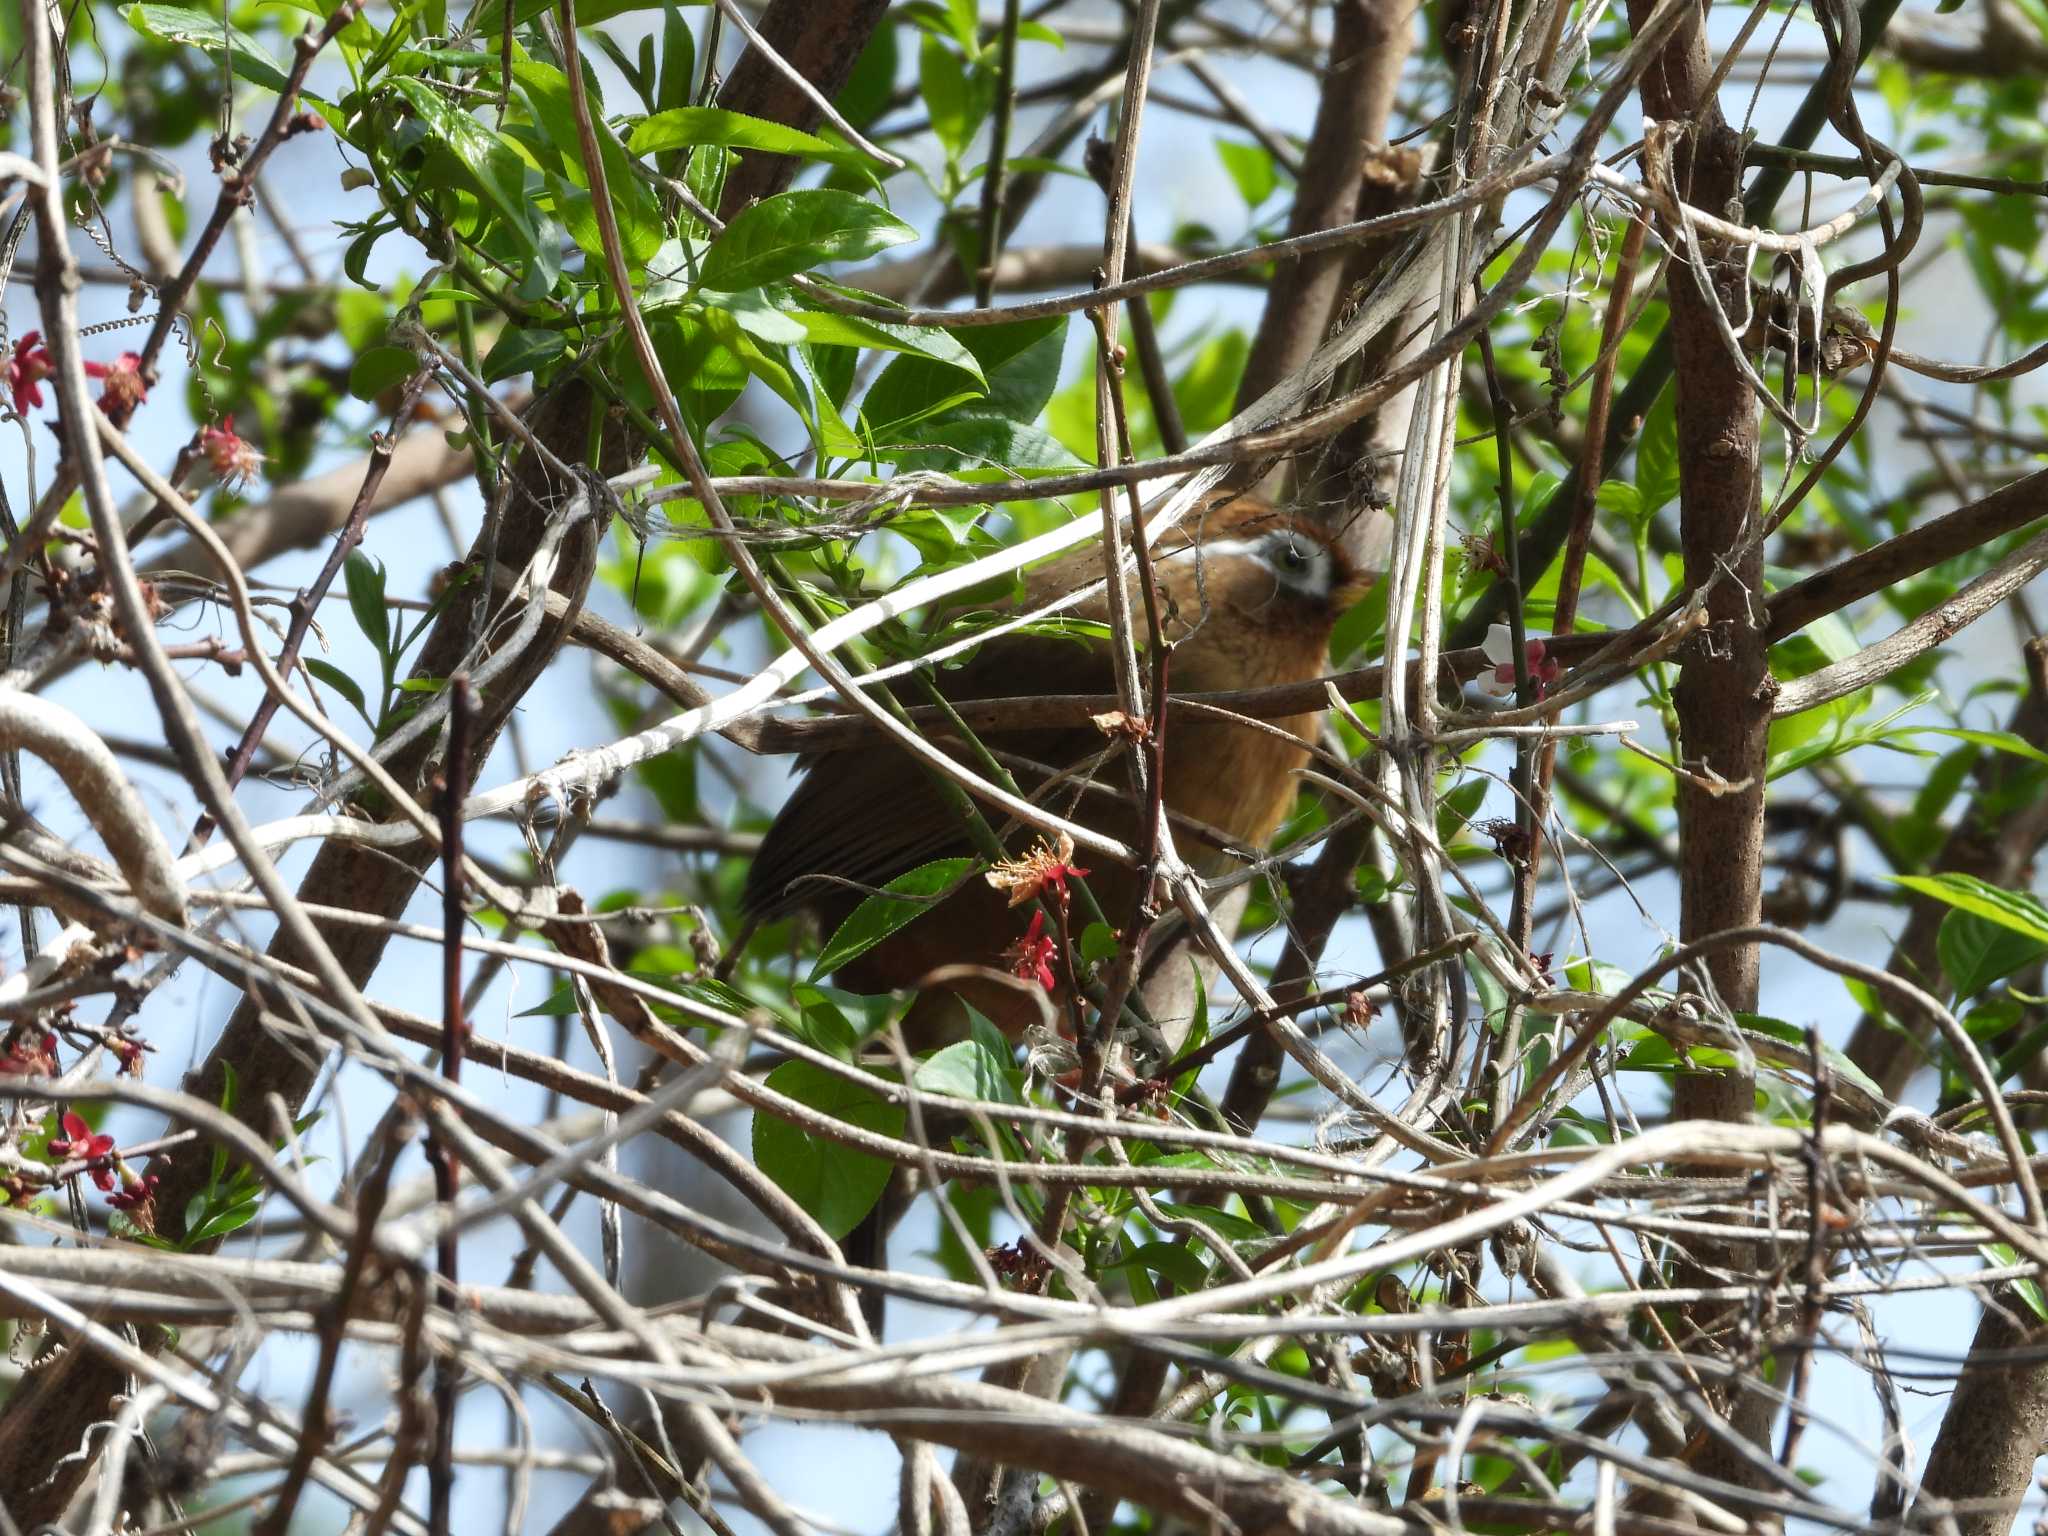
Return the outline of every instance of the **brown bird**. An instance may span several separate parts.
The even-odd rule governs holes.
[[[1153,560],[1175,694],[1251,688],[1301,681],[1322,673],[1334,623],[1370,584],[1329,531],[1252,497],[1238,497],[1197,509],[1154,547]],[[819,754],[772,824],[752,864],[743,900],[748,915],[768,920],[807,910],[831,933],[869,891],[929,860],[975,852],[968,835],[921,769],[879,744]],[[1206,873],[1228,866],[1229,851],[1259,848],[1292,806],[1306,745],[1231,721],[1179,716],[1165,733],[1164,798],[1183,856]],[[911,988],[941,966],[1004,970],[1031,913],[977,874],[922,916],[836,973],[838,985],[868,993]],[[1012,770],[1025,794],[1070,819],[1134,845],[1138,822],[1125,765],[1113,759],[1103,730],[1087,725],[983,731],[983,740]],[[936,673],[939,690],[953,702],[1023,694],[1113,694],[1113,659],[1107,642],[1015,633],[989,640],[965,667]],[[996,980],[959,979],[958,972],[922,996],[903,1026],[912,1050],[924,1050],[960,1033],[965,1017],[951,999],[966,1000],[1015,1038],[1042,1014],[1032,998]],[[1102,581],[1101,551],[1089,547],[1027,573],[1019,612]],[[1091,889],[1114,926],[1129,920],[1136,895],[1132,871],[1084,854]],[[1107,591],[1097,591],[1066,611],[1078,619],[1107,620]],[[1313,715],[1272,722],[1300,739],[1310,734]],[[1013,854],[1035,841],[1034,832],[1001,828]],[[1110,754],[1086,783],[1072,772]],[[940,737],[935,742],[965,762],[966,751]],[[1132,581],[1134,615],[1144,612]]]

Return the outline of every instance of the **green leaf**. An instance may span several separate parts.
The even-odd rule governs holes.
[[[1891,882],[2048,945],[2048,909],[2031,896],[2004,890],[1969,875],[1948,873],[1925,876],[1890,876]]]
[[[999,1057],[984,1044],[972,1039],[950,1044],[917,1065],[912,1080],[921,1091],[969,1100],[1008,1103],[1018,1101],[1009,1083],[1011,1068],[1007,1055]]]
[[[2008,1282],[2031,1311],[2044,1322],[2048,1322],[2048,1302],[2038,1281],[2027,1277],[2021,1277]],[[2020,1261],[2015,1249],[2004,1243],[1979,1244],[1979,1252],[1991,1266],[2001,1268],[2016,1267]],[[1945,5],[1944,10],[1953,8]]]
[[[1272,155],[1261,146],[1219,139],[1214,146],[1219,158],[1248,208],[1256,209],[1272,196],[1279,184],[1279,174]]]
[[[690,29],[673,0],[664,0],[664,16],[657,104],[662,109],[680,108],[686,105],[694,88],[695,66],[694,39]]]
[[[1678,493],[1679,483],[1674,392],[1666,389],[1648,414],[1637,443],[1635,483],[1645,518],[1659,510]]]
[[[443,150],[468,187],[529,252],[538,245],[537,225],[527,195],[525,165],[509,140],[491,131],[469,113],[452,108],[427,82],[409,78],[390,79],[387,88],[402,98],[434,144]]]
[[[915,422],[958,408],[959,416],[998,417],[1022,423],[1035,422],[1057,384],[1066,330],[1064,316],[1042,320],[964,329],[951,337],[975,359],[977,381],[985,383],[985,392],[965,393],[957,367],[943,365],[935,358],[903,357],[889,363],[862,400],[861,412],[880,434],[895,437]]]
[[[973,393],[979,395],[985,386],[982,369],[974,353],[949,332],[939,328],[888,324],[829,312],[797,311],[788,317],[803,327],[807,339],[814,345],[865,348],[902,353],[925,360],[948,371],[955,383],[963,372],[977,386]]]
[[[1098,965],[1113,959],[1118,952],[1118,944],[1114,933],[1107,923],[1088,923],[1080,937],[1080,949],[1083,960],[1092,965]]]
[[[914,229],[875,204],[853,194],[828,188],[784,192],[743,210],[729,224],[707,254],[699,274],[702,287],[729,293],[780,280],[827,262],[860,260],[919,237]]]
[[[979,128],[989,104],[987,89],[977,90],[976,77],[962,59],[937,36],[927,32],[922,41],[919,58],[919,81],[922,96],[930,115],[932,128],[952,161],[958,161]]]
[[[866,158],[809,133],[779,123],[715,107],[680,106],[649,116],[636,125],[628,137],[627,147],[635,155],[706,145],[810,158],[835,163],[866,164]]]
[[[336,691],[362,715],[367,722],[372,723],[364,693],[360,687],[350,676],[331,664],[318,659],[305,659],[305,666],[310,673]]]
[[[1937,958],[1957,1001],[1975,998],[1987,987],[2048,954],[2048,940],[2036,939],[1962,909],[1948,911],[1937,934]]]
[[[921,424],[910,436],[909,441],[881,454],[903,468],[1001,468],[1020,474],[1061,472],[1083,466],[1060,442],[1036,427],[1000,418],[977,416],[953,416]]]
[[[401,384],[410,377],[418,365],[418,360],[410,349],[393,346],[374,346],[359,354],[350,370],[348,387],[351,395],[358,399],[368,401]]]
[[[1177,1290],[1185,1293],[1202,1291],[1209,1283],[1207,1269],[1190,1248],[1177,1242],[1152,1242],[1135,1247],[1115,1268],[1120,1269],[1139,1269],[1156,1274],[1171,1282]]]
[[[289,78],[253,37],[199,10],[181,6],[138,2],[127,7],[122,14],[139,34],[217,54],[226,48],[233,72],[245,80],[282,95]]]
[[[811,980],[826,976],[923,915],[974,866],[974,859],[960,857],[937,860],[917,867],[891,880],[880,894],[866,897],[838,929],[822,952],[811,972]]]
[[[635,267],[645,266],[662,246],[662,216],[652,188],[637,175],[624,150],[593,106],[593,123],[607,187],[625,255]],[[560,154],[563,170],[572,182],[587,190],[589,183],[568,78],[561,70],[537,61],[525,60],[514,64],[514,76],[534,110],[535,119]],[[592,254],[602,255],[594,230],[588,235],[578,232],[578,244]],[[576,226],[564,209],[564,222]]]
[[[2021,757],[2037,763],[2048,764],[2048,752],[2044,752],[2020,736],[2010,731],[1928,727],[1923,733],[1950,737],[1979,746]]]
[[[388,655],[392,649],[386,595],[386,575],[383,567],[371,557],[357,551],[351,553],[345,562],[344,573],[350,608],[359,628],[381,655]]]
[[[567,348],[567,339],[561,332],[549,330],[506,329],[482,361],[481,375],[486,382],[492,383],[542,369],[564,354]]]
[[[788,346],[806,341],[808,333],[801,321],[773,305],[761,289],[749,289],[732,295],[718,307],[755,339],[774,346]]]
[[[851,1231],[875,1204],[890,1180],[892,1163],[847,1147],[760,1110],[753,1121],[753,1151],[756,1164],[837,1240]],[[822,1114],[872,1132],[900,1138],[904,1127],[904,1109],[881,1100],[872,1090],[805,1060],[789,1060],[769,1072],[764,1085]]]
[[[1885,1097],[1882,1088],[1845,1053],[1822,1040],[1821,1055],[1837,1077],[1841,1078],[1879,1099]],[[1805,1030],[1787,1021],[1751,1013],[1738,1011],[1734,1016],[1740,1025],[1803,1049],[1808,1044]]]

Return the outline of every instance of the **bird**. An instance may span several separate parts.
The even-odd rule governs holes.
[[[1200,505],[1151,547],[1171,691],[1183,693],[1255,688],[1303,681],[1322,674],[1336,622],[1371,586],[1332,529],[1257,497],[1239,494]],[[766,833],[749,869],[741,909],[752,924],[806,913],[830,934],[868,893],[927,861],[976,853],[968,832],[923,770],[880,744],[816,753]],[[1056,967],[1018,964],[1033,908],[1008,901],[1019,880],[1014,866],[973,872],[927,911],[833,973],[835,984],[859,993],[918,991],[898,1027],[905,1048],[921,1054],[967,1035],[970,1006],[1016,1042],[1071,1003]],[[1162,799],[1182,855],[1197,872],[1213,873],[1270,838],[1291,808],[1315,717],[1305,713],[1258,725],[1205,716],[1173,717],[1163,739]],[[939,692],[953,702],[1022,695],[1114,694],[1115,658],[1099,627],[1109,614],[1101,551],[1088,547],[1029,572],[1010,609],[1019,616],[1080,593],[1066,613],[1098,624],[1088,642],[1019,630],[991,637],[961,668],[936,673]],[[985,747],[1008,761],[1023,792],[1071,820],[1132,846],[1142,814],[1102,727],[1088,724],[982,731]],[[886,1269],[887,1236],[914,1196],[917,1174],[899,1167],[875,1205],[840,1239],[844,1258],[859,1268]],[[1136,911],[1136,875],[1093,857],[1087,885],[1113,923]],[[1034,833],[1009,826],[1004,844],[1024,865],[1072,864],[1071,849],[1031,848]],[[884,1294],[870,1287],[860,1297],[869,1328],[882,1337]],[[963,1128],[927,1115],[923,1131],[936,1146]],[[964,743],[938,734],[933,743],[966,762]],[[1075,782],[1073,770],[1097,765],[1086,782]],[[1034,996],[1033,981],[1043,978],[1051,995]]]
[[[1161,537],[1151,552],[1174,693],[1256,688],[1310,680],[1323,672],[1335,623],[1371,586],[1333,530],[1257,496],[1213,498]],[[966,828],[921,769],[881,744],[868,743],[813,755],[754,855],[742,896],[743,915],[759,923],[807,913],[829,934],[873,891],[922,863],[976,853]],[[965,1001],[1015,1040],[1046,1013],[1025,989],[975,975],[1009,970],[1032,913],[987,879],[971,876],[931,909],[834,973],[836,985],[867,994],[907,990],[943,967],[946,980],[924,991],[900,1026],[915,1053],[965,1034]],[[1200,873],[1215,873],[1268,840],[1291,808],[1315,716],[1306,714],[1271,721],[1284,735],[1226,719],[1176,715],[1164,737],[1163,797],[1183,856]],[[1082,825],[1133,846],[1140,816],[1122,764],[1105,763],[1086,786],[1072,782],[1072,769],[1108,755],[1104,728],[1087,723],[980,732],[989,749],[1009,761],[1024,793]],[[1021,695],[1113,694],[1114,655],[1097,627],[1089,641],[1014,631],[989,639],[967,665],[935,674],[941,695],[954,702]],[[1026,614],[1093,586],[1065,612],[1075,619],[1107,621],[1108,599],[1100,550],[1090,546],[1028,572],[1012,612]],[[1087,882],[1113,925],[1135,910],[1134,872],[1096,857]],[[1026,852],[1037,834],[1012,826],[1005,839],[1013,855]],[[963,743],[939,734],[933,742],[965,763]]]

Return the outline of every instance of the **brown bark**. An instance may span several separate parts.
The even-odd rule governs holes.
[[[108,1415],[110,1399],[127,1388],[123,1372],[78,1347],[28,1376],[0,1414],[0,1502],[25,1526],[58,1519],[94,1463],[91,1455],[75,1455],[90,1426]],[[237,1074],[236,1114],[267,1136],[271,1133],[270,1094],[297,1108],[314,1081],[320,1055],[272,1033],[259,1015],[276,1000],[245,997],[185,1089],[215,1104],[222,1101],[228,1066]],[[301,900],[393,917],[402,913],[433,853],[422,844],[397,856],[332,841],[321,848],[298,891]],[[556,484],[531,454],[516,466],[514,493],[495,541],[498,562],[517,567],[532,557],[550,520],[575,487]],[[470,782],[517,704],[558,649],[567,625],[548,620],[525,654],[478,697]],[[490,600],[492,584],[477,582],[436,621],[413,672],[416,677],[445,677],[459,663],[469,639],[474,604]],[[583,457],[593,397],[579,386],[542,401],[528,418],[537,437],[570,463]],[[183,1148],[176,1158],[157,1160],[157,1207],[174,1230],[190,1198],[206,1185],[210,1160]],[[595,517],[564,540],[553,587],[579,607],[595,569],[603,522]],[[340,925],[321,929],[331,950],[358,987],[369,981],[389,940],[388,932]],[[432,733],[388,764],[398,781],[423,790],[436,737]],[[607,433],[603,472],[620,473],[636,448],[621,431]],[[280,961],[304,968],[308,960],[299,947],[280,935],[269,952]],[[480,568],[486,552],[483,533],[468,558]]]
[[[1760,920],[1766,773],[1772,690],[1765,633],[1751,614],[1763,591],[1762,549],[1752,542],[1760,501],[1758,414],[1748,382],[1719,331],[1713,295],[1701,291],[1689,263],[1672,263],[1668,286],[1675,373],[1681,545],[1686,583],[1698,590],[1717,577],[1708,604],[1709,628],[1685,648],[1674,694],[1685,774],[1677,781],[1682,939],[1690,941]],[[1700,17],[1695,14],[1650,68],[1641,86],[1645,116],[1673,126],[1672,155],[1679,186],[1690,205],[1719,213],[1740,199],[1743,144],[1706,91],[1712,64]],[[1684,1073],[1673,1087],[1674,1118],[1746,1121],[1753,1113],[1755,1089],[1749,1073],[1732,1071]],[[1722,949],[1704,965],[1719,1004],[1732,1011],[1756,1009],[1760,949],[1742,944]],[[1766,1436],[1774,1412],[1770,1399],[1737,1388],[1724,1410],[1738,1429],[1754,1441]],[[1755,1471],[1717,1442],[1708,1443],[1698,1470],[1747,1486]],[[1742,1244],[1697,1251],[1700,1281],[1722,1266],[1748,1274],[1756,1258]],[[1725,307],[1747,284],[1743,265],[1708,248],[1709,269]],[[1735,1322],[1732,1312],[1695,1313],[1691,1324],[1709,1337]],[[1631,24],[1640,28],[1654,7],[1645,0],[1630,0]]]
[[[837,96],[888,7],[887,0],[775,0],[761,17],[756,29],[777,55],[815,85],[828,100]],[[718,106],[806,130],[814,129],[822,119],[818,104],[751,44],[718,94]],[[786,189],[801,164],[793,157],[748,153],[729,174],[720,201],[720,217],[729,218],[749,203]]]
[[[1384,139],[1396,85],[1410,49],[1414,0],[1337,0],[1328,67],[1287,230],[1291,237],[1337,226],[1354,219],[1369,143]],[[1340,297],[1348,256],[1339,248],[1278,265],[1238,392],[1237,409],[1242,409],[1302,366],[1327,334]]]
[[[2005,1351],[2040,1348],[2045,1331],[2020,1297],[2002,1288],[1984,1309],[1967,1364],[1958,1380],[1924,1470],[1920,1491],[1908,1523],[1917,1528],[1953,1530],[1959,1536],[2006,1536],[2032,1482],[2034,1467],[2048,1429],[2048,1372],[2036,1361],[2003,1366],[1998,1359]],[[1943,1521],[1942,1506],[1950,1500],[1966,1506]]]

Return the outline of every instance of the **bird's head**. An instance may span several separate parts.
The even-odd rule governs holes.
[[[1216,621],[1312,634],[1326,638],[1335,621],[1371,587],[1372,575],[1356,569],[1342,544],[1329,529],[1252,497],[1240,497],[1197,514],[1162,540],[1154,554],[1154,568],[1184,632],[1198,632],[1205,623]]]

